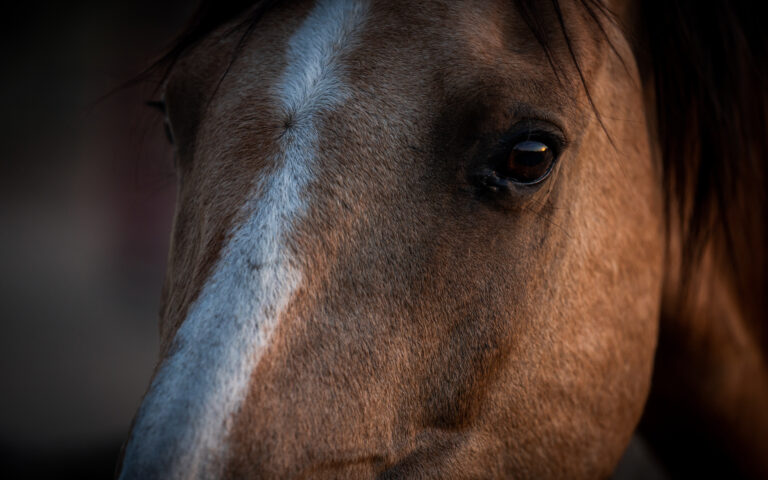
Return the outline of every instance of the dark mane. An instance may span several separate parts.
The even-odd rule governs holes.
[[[671,230],[681,232],[684,277],[692,273],[705,248],[711,241],[717,256],[730,269],[744,314],[753,324],[764,345],[768,347],[768,330],[763,326],[761,316],[766,310],[766,222],[768,207],[765,190],[768,170],[768,32],[746,2],[719,0],[704,3],[691,0],[646,0],[639,3],[636,51],[644,71],[643,81],[654,90],[657,134],[661,151],[668,220]],[[171,48],[139,78],[145,79],[156,75],[164,79],[179,57],[216,28],[250,11],[243,23],[244,34],[232,55],[233,59],[263,13],[281,0],[202,0],[197,11]],[[542,8],[554,9],[559,20],[558,29],[566,43],[571,57],[590,101],[589,91],[570,43],[569,33],[560,9],[560,1],[513,0],[556,71],[560,70],[560,61],[552,53],[552,28],[538,22],[536,12]],[[600,0],[577,0],[602,33],[605,21],[615,21],[612,14]]]
[[[650,0],[641,3],[645,40],[655,93],[658,136],[660,142],[668,208],[671,218],[678,218],[683,239],[684,271],[690,272],[709,239],[713,242],[716,255],[731,268],[743,313],[761,337],[763,347],[768,345],[768,331],[761,320],[766,308],[766,216],[768,209],[765,187],[768,170],[768,34],[760,19],[745,2],[716,1],[710,2]]]

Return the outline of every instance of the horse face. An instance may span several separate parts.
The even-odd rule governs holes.
[[[595,477],[611,472],[638,421],[647,392],[656,334],[663,248],[658,178],[652,162],[637,72],[624,36],[607,24],[608,34],[626,66],[579,8],[564,3],[562,12],[603,129],[578,81],[563,40],[554,41],[554,56],[565,59],[558,75],[512,3],[505,0],[419,2],[321,0],[280,4],[266,13],[229,64],[242,33],[225,26],[186,55],[171,74],[165,94],[177,149],[180,189],[161,326],[162,358],[138,415],[123,463],[123,478],[287,477],[451,476]],[[558,28],[556,14],[536,19]]]

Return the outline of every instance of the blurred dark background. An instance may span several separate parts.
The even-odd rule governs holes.
[[[152,85],[122,89],[96,102],[139,72],[166,47],[191,12],[195,2],[137,0],[110,2],[26,2],[3,7],[0,90],[0,159],[0,266],[0,478],[60,477],[110,478],[118,452],[151,374],[157,350],[157,313],[175,192],[171,153],[165,142],[159,116],[142,104],[152,96]]]

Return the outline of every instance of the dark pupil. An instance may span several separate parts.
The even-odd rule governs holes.
[[[529,183],[540,179],[547,174],[552,162],[553,156],[551,149],[544,143],[536,141],[527,140],[516,144],[511,151],[507,160],[505,176],[513,180],[524,183]]]

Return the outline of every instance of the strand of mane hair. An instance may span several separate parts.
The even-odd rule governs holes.
[[[685,294],[705,247],[710,244],[716,259],[731,277],[744,319],[766,352],[768,348],[768,330],[763,320],[768,309],[766,290],[766,258],[768,202],[765,189],[768,169],[768,31],[746,2],[719,0],[705,3],[688,0],[648,0],[641,3],[648,54],[653,74],[658,133],[661,146],[668,218],[680,222],[676,227],[682,236],[683,280],[681,287]]]

